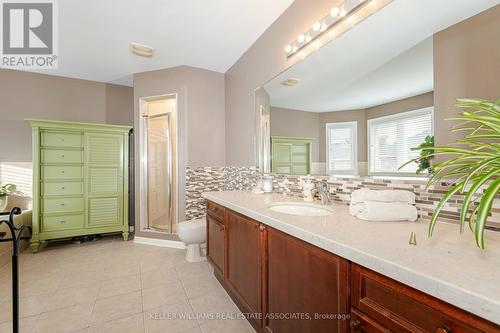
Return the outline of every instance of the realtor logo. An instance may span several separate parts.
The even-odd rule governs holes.
[[[1,25],[1,67],[9,68],[36,69],[53,69],[57,68],[57,27],[56,22],[57,18],[56,5],[55,0],[45,0],[41,1],[35,0],[26,1],[20,0],[0,0],[2,24]]]

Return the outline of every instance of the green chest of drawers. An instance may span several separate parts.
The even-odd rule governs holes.
[[[125,241],[128,239],[129,230],[128,225],[128,133],[132,127],[122,126],[28,119],[32,127],[33,141],[33,235],[30,246],[33,252],[38,252],[41,241],[79,236],[117,232],[121,232]]]

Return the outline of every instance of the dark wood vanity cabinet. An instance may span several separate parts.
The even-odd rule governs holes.
[[[243,313],[249,314],[248,319],[257,332],[274,333],[305,333],[362,332],[369,333],[410,332],[425,333],[500,333],[500,326],[494,324],[433,297],[282,232],[262,224],[252,219],[208,201],[207,208],[207,255],[216,276]]]
[[[212,264],[215,274],[221,278],[225,275],[226,259],[226,229],[224,215],[226,210],[221,206],[209,202],[207,205],[207,214],[206,218],[207,222],[207,260]]]
[[[373,332],[379,332],[382,326],[389,331],[386,332],[406,332],[459,333],[500,332],[499,327],[440,300],[380,274],[353,263],[351,263],[351,303],[353,307],[359,310],[365,315],[364,319],[354,319],[362,322],[358,330],[350,330],[354,332],[370,332],[374,330],[363,330],[364,327],[371,327],[370,321],[374,321],[381,326]],[[358,327],[358,323],[351,319],[351,324]]]
[[[214,268],[220,276],[224,276],[225,266],[225,226],[223,222],[218,220],[214,218],[207,214],[207,255],[208,261],[212,264]]]
[[[349,283],[349,266],[348,261],[277,230],[267,227],[267,262],[265,269],[264,281],[266,286],[264,296],[264,332],[271,333],[323,333],[346,332],[349,325],[349,301],[348,297]],[[281,318],[284,313],[287,317]]]
[[[262,242],[263,234],[263,230],[260,223],[232,211],[227,211],[226,215],[227,235],[227,267],[225,281],[233,298],[236,298],[236,302],[244,313],[248,313],[250,323],[257,329],[262,326],[262,280],[263,258],[262,252],[263,246]]]

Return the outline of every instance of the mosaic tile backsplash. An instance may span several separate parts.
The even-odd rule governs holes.
[[[429,220],[435,207],[449,187],[442,185],[434,185],[426,189],[426,181],[418,179],[407,179],[368,177],[327,177],[314,177],[313,182],[323,182],[327,184],[331,200],[344,204],[349,204],[351,194],[354,190],[362,188],[376,189],[399,189],[413,191],[416,196],[416,206],[420,217],[425,220]],[[187,219],[203,217],[205,213],[205,202],[201,196],[201,192],[214,191],[251,190],[259,177],[259,173],[255,167],[222,167],[218,168],[206,167],[199,168],[186,168],[186,215]],[[286,175],[273,175],[273,182],[274,192],[301,197],[302,195],[299,185],[299,177]],[[463,195],[454,195],[449,202],[443,209],[440,216],[440,221],[455,223],[459,223],[459,210],[460,204],[464,197]],[[500,199],[496,199],[492,209],[492,213],[487,224],[489,229],[500,231]]]

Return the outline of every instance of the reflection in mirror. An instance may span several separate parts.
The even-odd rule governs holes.
[[[298,175],[312,174],[319,175],[416,175],[417,165],[412,163],[399,170],[399,166],[420,153],[410,149],[420,145],[426,137],[433,135],[433,42],[432,37],[413,45],[395,44],[383,50],[372,50],[370,57],[344,53],[336,43],[330,43],[263,85],[258,91],[256,107],[270,110],[270,138],[260,136],[263,142],[272,142],[265,159],[269,159],[271,172]]]

